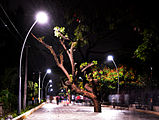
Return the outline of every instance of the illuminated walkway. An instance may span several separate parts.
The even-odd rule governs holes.
[[[46,104],[40,109],[36,111],[32,114],[29,116],[28,116],[26,120],[159,120],[159,116],[154,115],[150,114],[147,114],[139,112],[123,110],[115,110],[110,108],[104,107],[102,107],[102,113],[94,113],[93,111],[93,107],[85,106],[71,105],[73,106],[63,106],[62,104],[58,105],[49,103],[47,104]]]

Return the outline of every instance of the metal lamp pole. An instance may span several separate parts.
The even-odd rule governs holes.
[[[39,72],[39,89],[38,93],[39,103],[41,102],[41,99],[40,96],[41,98],[40,93],[40,80],[41,72]]]
[[[46,95],[45,96],[47,97],[47,88],[50,82],[50,85],[52,83],[52,79],[51,81],[50,79],[45,88],[45,93]],[[53,85],[51,85],[51,86],[52,86]]]
[[[46,76],[46,75],[51,73],[51,69],[47,69],[47,70],[42,80],[42,87],[41,91],[42,89],[41,94],[41,99],[43,99],[43,86],[44,80]]]
[[[35,21],[30,28],[24,40],[22,47],[20,56],[19,71],[19,91],[18,104],[19,104],[18,108],[18,112],[20,115],[21,111],[21,72],[22,58],[23,53],[26,41],[31,31],[38,21],[40,23],[45,23],[47,20],[47,15],[43,12],[39,12],[36,17],[36,20]]]
[[[26,41],[29,35],[29,34],[37,22],[37,20],[36,20],[31,27],[28,32],[25,38],[21,51],[20,57],[19,70],[19,97],[18,101],[19,99],[19,105],[18,112],[20,115],[21,111],[21,71],[22,57],[23,53]]]
[[[113,56],[109,55],[108,58],[109,61],[112,61],[116,69],[118,76],[118,81],[117,94],[119,94],[119,72],[116,64],[113,58]]]

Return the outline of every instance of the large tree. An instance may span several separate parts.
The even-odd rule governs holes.
[[[67,54],[70,62],[71,68],[71,72],[70,74],[68,69],[67,71],[65,64],[64,66],[64,56],[62,51],[59,55],[55,54],[58,53],[54,51],[53,47],[45,43],[44,39],[43,37],[39,38],[38,38],[32,34],[34,38],[35,38],[41,43],[50,51],[54,58],[58,67],[63,71],[67,78],[67,80],[63,82],[65,83],[63,84],[67,85],[71,90],[71,91],[75,91],[75,92],[92,99],[92,100],[94,104],[94,112],[101,112],[101,105],[99,97],[97,94],[97,93],[96,87],[94,87],[96,82],[94,79],[90,78],[89,82],[90,81],[94,86],[91,87],[89,84],[90,83],[85,83],[84,88],[85,89],[78,87],[79,82],[79,76],[84,77],[84,73],[87,69],[97,63],[94,61],[91,62],[86,64],[83,66],[76,65],[76,64],[74,61],[74,59],[73,54],[75,49],[77,45],[77,42],[72,42],[74,41],[70,40],[68,36],[65,32],[65,28],[63,27],[55,27],[54,29],[54,33],[57,38],[58,36],[58,39],[60,43],[63,48],[63,49]]]
[[[54,50],[53,46],[49,45],[44,41],[44,37],[37,38],[36,36],[32,34],[34,38],[44,45],[51,53],[53,56],[55,60],[58,67],[63,71],[67,78],[67,79],[62,82],[72,91],[74,91],[77,93],[92,99],[92,100],[94,104],[94,112],[101,112],[101,100],[100,89],[102,85],[103,84],[107,84],[107,87],[114,89],[115,87],[117,76],[117,74],[114,69],[114,71],[104,67],[104,68],[99,70],[99,68],[94,67],[94,69],[89,69],[93,66],[97,64],[97,61],[87,62],[82,63],[78,63],[78,64],[73,61],[75,61],[74,56],[75,49],[77,48],[77,43],[79,42],[71,40],[65,32],[65,28],[63,27],[55,27],[54,30],[54,35],[57,37],[60,44],[63,48],[64,51],[66,52],[69,59],[70,64],[71,68],[71,73],[67,68],[68,64],[64,64],[64,52],[60,50],[59,54],[57,54],[58,52]],[[133,77],[135,76],[133,72],[130,69],[127,73],[123,66],[122,65],[119,69],[119,73],[120,77],[124,77],[120,84],[127,84],[125,83],[127,82],[122,82],[127,80],[125,79],[129,79],[129,81],[126,83],[132,84],[136,83],[135,82],[130,80],[132,80],[136,78]],[[125,74],[122,72],[126,72]]]

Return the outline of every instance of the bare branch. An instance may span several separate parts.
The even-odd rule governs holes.
[[[84,88],[90,92],[94,93],[93,92],[93,89],[90,87],[88,83],[86,84],[85,84]]]
[[[52,47],[53,46],[50,46],[44,42],[41,38],[37,38],[33,33],[31,33],[33,37],[41,43],[48,49],[49,49],[55,60],[58,66],[60,65],[58,64],[60,64],[56,54]]]
[[[73,68],[75,68],[74,64],[73,55],[73,45],[71,45],[70,51],[68,50],[67,49],[63,41],[61,40],[59,40],[61,44],[67,53],[71,63],[72,69],[72,76],[74,76],[74,73],[75,69]]]
[[[66,40],[71,40],[69,38],[64,36],[61,32],[58,31],[58,32],[62,38]]]
[[[63,66],[63,56],[61,52],[60,57],[60,61]]]
[[[55,52],[52,47],[52,46],[47,45],[42,39],[38,39],[36,36],[31,33],[33,37],[41,43],[48,49],[49,49],[55,60],[58,66],[59,67],[60,67],[65,74],[69,80],[70,82],[71,80],[71,78],[69,74],[63,65],[64,64],[60,64],[60,63]]]
[[[92,93],[85,90],[79,88],[74,84],[72,84],[72,90],[76,92],[76,93],[83,94],[81,95],[86,96],[93,99],[96,99],[96,96]]]
[[[81,70],[81,72],[83,72],[88,68],[94,65],[94,63],[92,63],[88,65]]]
[[[68,51],[64,43],[60,38],[59,41],[67,53],[68,55],[69,51],[69,49]]]

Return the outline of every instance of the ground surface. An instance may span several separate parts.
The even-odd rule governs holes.
[[[125,110],[119,110],[113,109],[106,107],[102,107],[102,113],[94,113],[93,111],[93,107],[87,106],[72,105],[70,106],[63,106],[63,104],[58,105],[50,103],[47,103],[41,108],[36,111],[25,119],[28,120],[159,120],[159,116],[154,115],[152,114],[148,114],[140,112]]]

